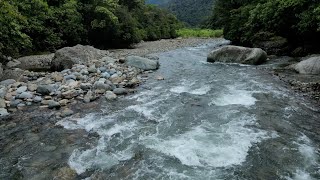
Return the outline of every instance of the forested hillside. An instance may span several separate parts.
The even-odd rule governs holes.
[[[211,14],[213,1],[215,0],[148,0],[145,2],[152,4],[156,4],[171,11],[172,13],[176,15],[178,19],[184,22],[188,25],[193,26],[197,26],[201,25]]]
[[[37,51],[51,51],[64,46],[70,46],[79,43],[86,44],[90,44],[100,48],[127,46],[142,40],[154,40],[164,38],[171,38],[176,36],[176,30],[179,23],[174,16],[163,10],[152,6],[145,5],[144,0],[46,0],[2,0],[0,3],[0,53],[5,55],[16,56]]]
[[[319,52],[318,42],[320,39],[320,1],[316,0],[239,0],[233,1],[217,0],[214,6],[213,14],[209,26],[212,28],[224,28],[224,32],[225,38],[232,40],[236,44],[241,44],[250,46],[255,45],[272,45],[276,46],[287,41],[289,45],[288,50],[298,52]],[[259,44],[259,41],[267,41],[268,44]],[[274,40],[274,44],[270,43]]]

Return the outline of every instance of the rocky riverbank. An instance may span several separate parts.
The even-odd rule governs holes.
[[[68,106],[75,106],[78,102],[89,103],[103,96],[109,100],[114,100],[119,96],[134,92],[134,88],[147,79],[149,70],[154,70],[158,68],[157,57],[151,57],[146,55],[151,53],[168,51],[174,49],[187,46],[193,46],[210,41],[210,39],[192,38],[186,39],[161,40],[152,42],[142,42],[134,46],[133,49],[120,49],[105,51],[96,49],[90,46],[86,46],[78,45],[74,47],[67,47],[59,50],[54,54],[23,57],[15,60],[11,59],[6,65],[5,63],[0,86],[0,115],[4,116],[19,110],[24,110],[33,105],[37,105],[41,108],[58,109],[63,109],[63,111],[57,115],[63,117],[73,114],[73,112]],[[139,57],[135,57],[138,56],[147,56],[147,58]]]
[[[308,99],[313,103],[320,105],[320,77],[318,73],[303,73],[296,69],[297,64],[301,62],[305,62],[305,60],[316,57],[319,59],[315,61],[320,61],[319,55],[312,55],[314,56],[302,57],[288,57],[286,56],[282,57],[270,56],[266,64],[259,67],[260,68],[266,70],[270,73],[278,78],[288,85],[288,87],[294,91],[298,94]],[[320,68],[318,68],[312,64],[311,70],[315,71]]]
[[[58,52],[63,54],[69,63],[51,55],[51,59],[46,56],[40,56],[24,57],[24,61],[15,60],[5,68],[4,72],[14,69],[19,68],[16,72],[22,72],[18,78],[4,81],[0,92],[4,92],[4,109],[9,111],[9,115],[0,118],[0,144],[0,179],[45,179],[49,177],[53,179],[85,179],[88,174],[84,174],[80,177],[69,166],[67,161],[74,149],[80,148],[89,149],[95,147],[100,135],[94,132],[74,129],[64,129],[56,123],[64,117],[72,115],[72,121],[77,121],[82,117],[91,113],[98,113],[111,114],[121,109],[121,96],[130,93],[134,93],[139,85],[149,78],[154,77],[150,75],[152,69],[158,68],[157,57],[147,55],[151,53],[161,52],[187,46],[194,46],[206,43],[210,39],[178,39],[176,40],[164,40],[153,42],[143,42],[137,45],[136,49],[100,51],[91,47],[80,46],[64,49]],[[309,83],[318,83],[314,76],[297,74],[294,70],[288,68],[302,59],[282,58],[269,56],[267,63],[256,67],[278,75],[281,79],[290,78],[296,80],[301,76],[310,77]],[[55,67],[64,69],[60,71],[39,72],[32,69],[47,70],[52,68],[51,61],[55,61]],[[191,104],[190,109],[203,108],[198,102]],[[179,64],[175,63],[173,67],[177,72],[181,71]],[[31,59],[42,59],[41,63],[33,63]],[[187,68],[181,70],[187,70],[193,68],[190,64]],[[114,134],[115,139],[120,134]],[[181,77],[175,75],[179,81]],[[193,79],[198,79],[193,74]],[[125,168],[122,173],[127,173]],[[107,121],[105,118],[99,121]],[[24,64],[20,62],[30,62]],[[78,59],[80,54],[82,58]],[[139,159],[139,153],[136,158]]]

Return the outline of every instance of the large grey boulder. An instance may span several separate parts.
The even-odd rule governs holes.
[[[265,62],[267,58],[267,53],[261,49],[259,48],[249,48],[237,46],[234,46],[228,45],[212,51],[208,56],[207,59],[208,62],[214,62],[233,63],[248,64],[253,65],[257,65],[261,64]]]
[[[315,56],[317,57],[312,57],[302,61],[299,63],[295,65],[294,69],[301,74],[319,75],[320,75],[320,56]]]
[[[52,61],[51,66],[52,70],[54,70],[61,71],[65,69],[69,69],[75,64],[85,64],[89,62],[91,60],[98,60],[102,58],[103,57],[108,55],[107,51],[100,50],[90,46],[77,45],[73,47],[66,47],[61,49],[56,52]]]
[[[158,61],[152,60],[145,58],[137,56],[128,56],[125,60],[125,64],[129,66],[130,66],[142,69],[143,70],[155,70],[159,68],[159,66],[160,66]]]
[[[27,56],[19,58],[14,61],[8,63],[7,66],[11,65],[10,66],[9,68],[18,68],[26,70],[50,70],[51,66],[51,62],[54,56],[54,55],[52,52],[51,54],[41,55],[37,55]]]

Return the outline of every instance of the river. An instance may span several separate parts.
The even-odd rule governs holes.
[[[83,142],[90,145],[76,148],[68,159],[69,166],[76,171],[80,179],[134,179],[141,180],[148,179],[227,180],[273,180],[277,179],[292,180],[303,180],[320,179],[319,149],[320,139],[320,113],[306,100],[296,95],[279,80],[254,66],[249,66],[236,64],[206,63],[206,57],[209,51],[219,46],[227,44],[226,40],[219,39],[197,47],[183,48],[163,53],[153,54],[159,57],[161,66],[159,70],[151,74],[149,80],[138,88],[137,93],[121,98],[114,102],[106,102],[102,104],[101,111],[87,114],[83,117],[68,117],[56,123],[69,130],[85,129],[89,133],[99,134],[97,142]],[[163,76],[164,80],[156,80],[156,76]]]

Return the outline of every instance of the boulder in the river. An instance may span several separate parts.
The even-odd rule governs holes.
[[[89,62],[91,60],[98,59],[96,60],[100,59],[108,54],[107,51],[100,50],[90,46],[77,45],[73,47],[66,47],[61,49],[56,52],[53,59],[51,64],[51,68],[54,70],[61,71],[65,69],[69,69],[75,64],[85,64]]]
[[[320,56],[314,56],[316,57],[311,57],[307,59],[302,61],[294,66],[295,70],[301,74],[319,75],[320,75]]]
[[[250,48],[238,46],[234,46],[228,45],[230,46],[225,46],[221,48],[214,50],[208,55],[207,60],[209,62],[215,62],[232,63],[249,64],[254,65],[258,65],[264,63],[267,59],[267,53],[261,49],[259,48]]]
[[[126,65],[142,69],[143,70],[155,70],[159,68],[159,66],[160,66],[158,61],[152,60],[145,58],[137,56],[128,56],[125,60]]]
[[[208,56],[207,59],[208,62],[214,62],[233,63],[248,64],[253,65],[257,65],[261,64],[265,62],[267,58],[267,53],[261,49],[259,48],[249,48],[245,47],[235,46],[228,45],[212,51]]]

